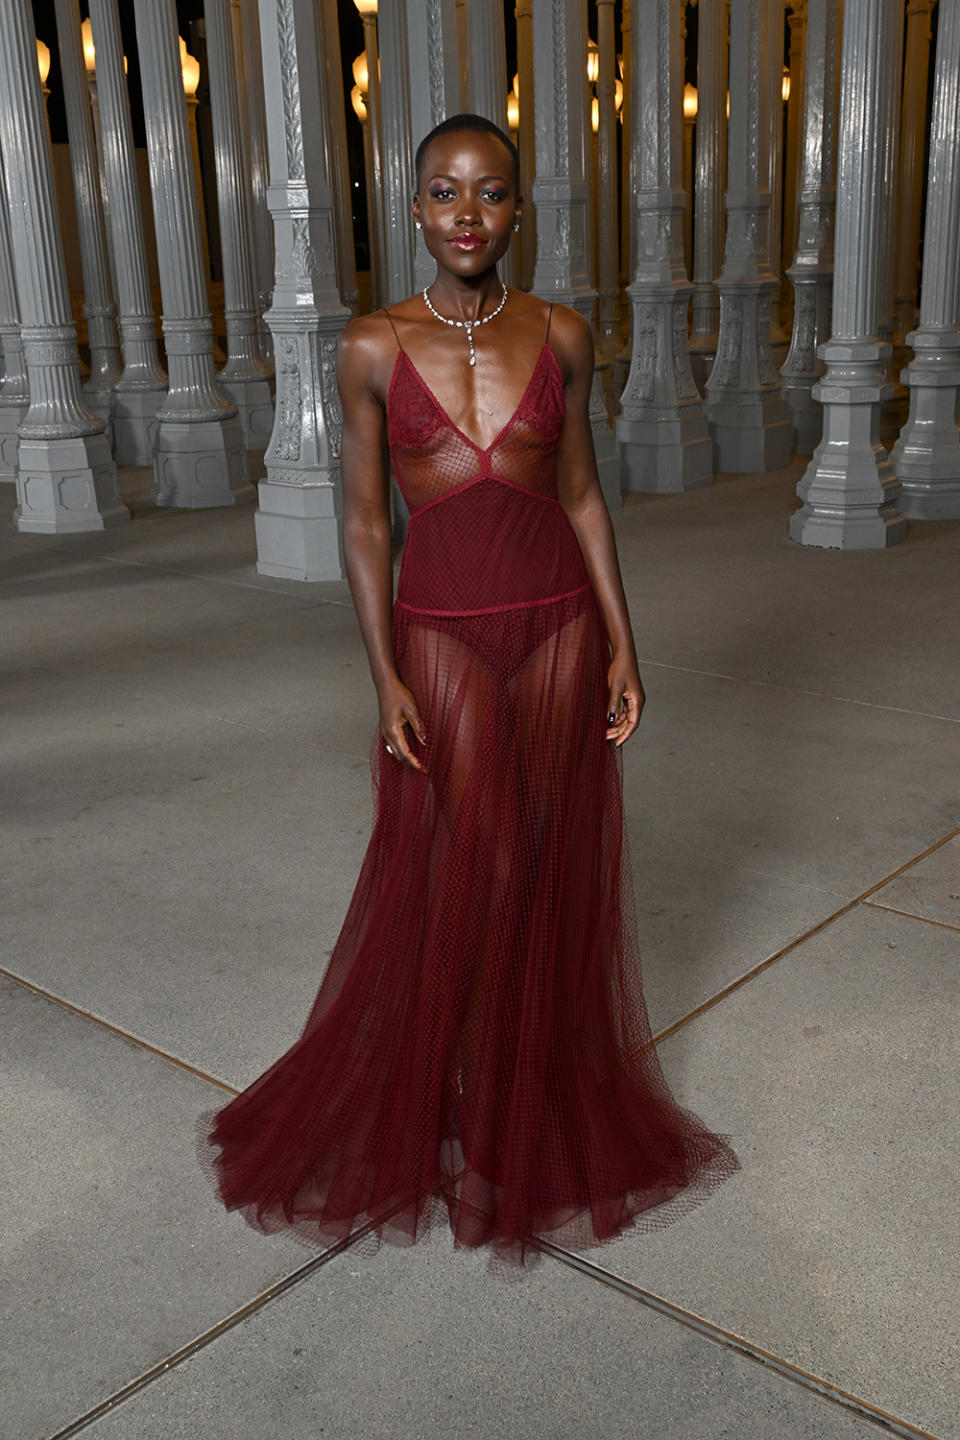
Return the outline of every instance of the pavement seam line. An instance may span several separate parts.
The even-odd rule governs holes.
[[[731,675],[724,672],[712,672],[693,667],[683,666],[657,661],[649,657],[642,657],[639,661],[640,665],[672,672],[714,678],[730,682],[777,690],[792,694],[799,694],[831,701],[921,718],[929,718],[954,724],[960,724],[960,717],[944,715],[933,712],[921,711],[858,699],[851,696],[837,695],[822,691],[744,676]]]
[[[176,575],[184,578],[200,580],[219,585],[228,585],[257,592],[281,595],[293,601],[305,601],[297,608],[306,609],[333,602],[330,599],[292,595],[289,591],[269,585],[262,585],[225,578],[200,572],[188,571],[158,564],[110,554],[100,554],[96,558],[114,563],[145,569],[161,574]],[[322,583],[340,583],[338,582],[318,582]]]
[[[651,1044],[658,1045],[752,979],[823,930],[861,903],[868,903],[867,897],[960,834],[960,827],[957,828],[828,916],[736,979],[652,1037]],[[163,1059],[180,1069],[219,1088],[233,1097],[241,1093],[239,1089],[144,1039],[0,965],[0,974],[38,995]],[[628,1062],[644,1051],[645,1047],[625,1057]],[[891,908],[873,904],[872,908],[884,909]]]
[[[770,956],[734,980],[652,1037],[651,1044],[659,1044],[760,974],[861,904],[868,903],[868,897],[943,846],[960,835],[960,825],[824,918]],[[625,1057],[627,1062],[633,1060],[648,1047],[644,1046]],[[873,905],[877,909],[889,907]]]
[[[268,1288],[150,1368],[60,1430],[49,1436],[46,1440],[67,1440],[103,1417],[225,1334],[348,1249],[374,1227],[370,1225],[343,1241],[336,1244]]]
[[[907,911],[894,906],[875,901],[868,900],[863,903],[870,907],[890,912],[931,925],[946,929],[960,934],[960,925],[957,925]]]
[[[237,1096],[242,1092],[237,1088],[135,1034],[17,974],[0,965],[0,975],[47,1000],[160,1058],[195,1077],[211,1084],[232,1096]]]
[[[771,1352],[745,1338],[678,1305],[562,1247],[537,1239],[537,1248],[557,1262],[565,1265],[681,1324],[708,1340],[758,1363],[807,1390],[907,1440],[940,1440],[937,1436],[908,1422]]]

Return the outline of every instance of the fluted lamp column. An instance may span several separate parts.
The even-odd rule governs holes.
[[[602,352],[612,358],[619,352],[619,231],[617,207],[618,192],[616,74],[616,61],[614,23],[614,0],[597,0],[598,110],[597,230],[598,234],[597,259],[598,292],[597,323],[598,346]]]
[[[910,392],[910,416],[892,452],[893,465],[902,490],[899,509],[908,519],[960,518],[960,219],[960,150],[956,141],[960,131],[960,0],[940,0],[927,186],[924,252],[918,329],[905,337],[916,353],[901,375]]]
[[[782,266],[784,273],[793,260],[797,244],[797,212],[801,179],[802,153],[802,134],[805,106],[806,78],[806,29],[808,0],[790,0],[788,7],[789,48],[784,79],[788,92],[787,105],[787,128],[785,161],[782,250]]]
[[[365,107],[365,167],[367,172],[368,226],[368,244],[370,260],[371,304],[374,308],[383,303],[386,283],[385,239],[386,235],[386,215],[384,206],[379,43],[377,24],[378,0],[353,0],[363,24],[365,68],[365,83],[360,81]],[[358,79],[356,62],[354,63],[354,80]]]
[[[275,229],[276,270],[273,304],[265,317],[273,335],[277,370],[277,391],[274,430],[265,456],[267,476],[260,484],[256,526],[259,573],[310,581],[342,578],[343,572],[339,462],[342,415],[335,373],[336,342],[350,314],[340,299],[336,272],[332,181],[327,139],[326,75],[316,45],[314,0],[278,0],[260,9],[270,180],[268,196]]]
[[[924,141],[927,111],[931,16],[936,0],[908,0],[899,147],[898,201],[896,217],[894,332],[897,346],[902,344],[906,332],[913,329],[916,319],[920,229],[924,160]]]
[[[153,499],[157,505],[197,508],[225,505],[254,497],[248,479],[242,432],[236,408],[217,387],[214,371],[212,322],[202,260],[197,194],[191,157],[174,0],[135,0],[135,10],[163,308],[163,327],[170,377],[168,393],[156,416],[159,422],[155,446]]]
[[[771,93],[769,52],[777,26],[783,25],[783,0],[730,0],[729,112],[726,211],[727,221],[723,268],[716,282],[721,301],[717,355],[707,382],[707,408],[717,470],[752,473],[783,467],[790,459],[791,426],[770,350],[771,309],[777,286],[768,251],[771,201],[769,148],[780,118],[781,95]]]
[[[257,294],[261,351],[272,365],[272,338],[262,316],[271,303],[274,266],[273,227],[267,204],[268,165],[267,156],[266,124],[258,7],[258,0],[241,0],[241,28],[244,41],[244,59],[243,74],[246,97],[245,117],[249,131],[248,142],[256,256]]]
[[[130,518],[118,495],[116,470],[102,419],[91,412],[81,399],[76,332],[71,311],[31,11],[27,0],[5,0],[0,7],[0,139],[8,195],[10,230],[30,402],[19,428],[16,527],[22,531],[46,533],[98,530],[124,523]]]
[[[533,13],[532,0],[517,0],[515,9],[518,70],[516,80],[518,111],[518,132],[516,138],[520,156],[521,191],[527,197],[534,173],[534,73],[533,50]],[[528,204],[521,230],[518,235],[517,283],[524,289],[531,289],[536,257],[536,217],[534,207]]]
[[[272,372],[260,354],[252,237],[252,200],[248,172],[243,168],[237,83],[229,0],[205,0],[206,43],[213,128],[224,291],[227,361],[216,377],[219,389],[236,407],[247,450],[266,450],[274,420],[270,383]]]
[[[728,0],[699,0],[697,62],[697,120],[694,195],[693,288],[689,348],[694,378],[702,389],[716,354],[719,313],[719,297],[715,282],[721,268],[723,249],[723,203],[727,125],[726,107],[727,67]]]
[[[845,0],[843,17],[834,276],[831,336],[821,351],[827,369],[812,393],[823,405],[823,435],[796,492],[804,503],[790,521],[790,537],[804,544],[853,549],[881,548],[903,539],[906,524],[897,509],[899,486],[879,437],[880,405],[892,392],[883,370],[891,348],[880,340],[881,228],[889,222],[889,149],[895,125],[894,98],[898,87],[903,23],[902,0]]]
[[[95,139],[82,52],[79,5],[77,0],[55,0],[58,39],[77,217],[78,238],[84,287],[84,313],[89,328],[90,375],[83,385],[83,396],[94,412],[110,422],[113,388],[123,371],[112,290]]]
[[[144,227],[137,174],[117,0],[89,0],[93,54],[87,58],[95,63],[97,102],[101,119],[100,136],[104,178],[109,200],[107,211],[115,270],[123,370],[114,387],[112,402],[113,442],[117,463],[122,466],[152,465],[157,411],[167,390],[167,377],[161,364],[147,266]]]
[[[692,376],[688,349],[687,310],[692,289],[684,268],[682,223],[685,199],[682,183],[682,56],[680,44],[681,0],[635,0],[633,17],[635,38],[632,62],[636,102],[635,118],[643,124],[643,142],[634,150],[638,161],[637,188],[633,197],[637,238],[634,274],[628,291],[633,313],[631,366],[621,400],[621,414],[616,426],[623,488],[635,491],[680,492],[712,483],[712,448],[703,405]]]
[[[632,180],[634,156],[631,138],[634,132],[633,121],[633,81],[631,64],[632,44],[632,0],[622,0],[621,13],[621,29],[622,51],[620,63],[623,88],[620,189],[622,200],[621,206],[620,257],[621,311],[629,315],[629,303],[624,304],[625,290],[632,276],[634,211],[632,200],[633,187]],[[629,364],[629,343],[626,352],[626,363]]]
[[[582,0],[533,0],[534,82],[537,117],[535,132],[535,176],[530,193],[537,212],[537,257],[533,287],[539,295],[574,307],[589,321],[597,297],[589,282],[587,243],[587,191],[583,137],[586,118],[585,67],[580,61],[586,50],[586,14]],[[616,443],[608,418],[599,372],[595,367],[590,400],[590,417],[601,485],[607,506],[614,509],[622,504]]]
[[[198,125],[199,98],[197,93],[201,78],[201,67],[198,59],[188,52],[186,41],[178,35],[181,75],[185,99],[190,155],[192,163],[197,204],[197,213],[202,259],[203,273],[209,284],[212,276],[210,245],[210,228],[208,224],[204,192]]]
[[[382,235],[384,256],[382,301],[392,304],[409,295],[414,287],[414,261],[416,250],[416,234],[410,214],[410,202],[415,186],[413,169],[414,133],[411,112],[414,85],[423,99],[425,90],[422,71],[425,49],[417,48],[414,76],[410,72],[409,27],[410,11],[417,10],[425,19],[425,7],[417,0],[395,0],[383,6],[379,20],[378,46],[384,82],[379,90],[382,152],[381,176],[383,189],[380,213],[385,219]]]
[[[29,402],[29,388],[25,366],[12,253],[12,245],[2,159],[0,159],[0,363],[0,478],[0,482],[15,483],[17,471],[18,427]]]
[[[384,192],[385,212],[392,218],[384,234],[385,252],[386,302],[395,302],[430,283],[436,266],[412,220],[410,205],[416,182],[413,166],[416,145],[438,122],[457,111],[456,14],[455,0],[440,0],[427,7],[419,0],[396,0],[382,7],[379,18],[379,44],[384,79],[381,88]],[[423,71],[426,54],[435,61]]]
[[[330,139],[331,185],[335,201],[334,207],[337,273],[341,298],[346,308],[356,315],[359,308],[350,175],[338,9],[336,0],[319,0],[319,22],[327,90],[328,131]]]
[[[823,406],[813,398],[812,390],[825,368],[818,351],[829,337],[834,254],[836,131],[840,75],[840,0],[809,0],[806,21],[805,87],[801,185],[797,215],[798,236],[795,257],[787,272],[794,289],[793,321],[790,348],[780,372],[784,395],[791,415],[795,452],[811,455],[822,436]]]
[[[466,10],[466,43],[461,52],[462,73],[467,77],[468,109],[489,119],[508,133],[507,95],[508,87],[505,34],[505,18],[503,0],[469,0]],[[505,284],[515,284],[517,269],[512,250],[500,262],[499,271]],[[534,0],[535,21],[539,0]],[[577,53],[583,53],[582,45]]]

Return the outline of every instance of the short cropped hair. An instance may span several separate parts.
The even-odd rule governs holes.
[[[519,152],[515,143],[502,129],[484,116],[471,113],[461,113],[449,117],[438,124],[423,138],[417,149],[415,157],[415,177],[417,189],[419,190],[424,159],[427,148],[434,139],[444,135],[464,131],[472,131],[490,134],[496,137],[506,148],[510,157],[514,187],[519,193],[520,167]]]

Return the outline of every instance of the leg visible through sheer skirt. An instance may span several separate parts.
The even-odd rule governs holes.
[[[224,1201],[267,1229],[293,1224],[327,1241],[345,1238],[370,1221],[391,1238],[414,1240],[433,1219],[442,1196],[457,1245],[489,1244],[499,1258],[522,1263],[536,1235],[580,1248],[614,1236],[647,1210],[656,1224],[699,1197],[737,1165],[726,1144],[674,1103],[660,1072],[643,1004],[624,851],[619,758],[605,738],[607,646],[591,595],[553,606],[432,622],[397,611],[396,648],[400,673],[417,698],[428,736],[422,775],[404,769],[375,744],[376,813],[373,835],[348,915],[305,1031],[294,1047],[217,1117],[218,1176]]]

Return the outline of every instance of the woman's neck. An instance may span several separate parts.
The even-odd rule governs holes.
[[[448,272],[439,270],[429,288],[430,297],[433,304],[451,319],[476,320],[501,301],[504,287],[494,267],[478,276],[464,277],[452,275]]]

